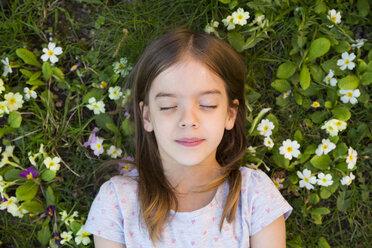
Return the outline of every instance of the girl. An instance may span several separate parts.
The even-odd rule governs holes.
[[[240,162],[246,148],[245,127],[245,66],[240,56],[226,43],[209,35],[196,33],[188,30],[178,29],[159,38],[149,45],[131,72],[130,81],[133,85],[133,113],[136,129],[136,142],[135,169],[126,176],[116,176],[102,185],[93,203],[84,229],[94,235],[95,247],[268,247],[285,247],[285,220],[292,211],[291,206],[285,201],[268,176],[261,171],[242,167]]]

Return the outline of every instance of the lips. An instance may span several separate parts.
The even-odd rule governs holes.
[[[195,138],[183,138],[179,140],[176,140],[177,143],[184,146],[189,147],[197,146],[197,145],[201,144],[204,140],[205,139]]]

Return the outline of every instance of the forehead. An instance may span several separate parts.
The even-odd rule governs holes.
[[[200,62],[192,59],[181,61],[169,67],[157,76],[152,83],[149,94],[150,99],[154,99],[162,96],[177,97],[195,97],[203,95],[207,95],[226,96],[225,83],[218,75],[210,70],[207,66]]]

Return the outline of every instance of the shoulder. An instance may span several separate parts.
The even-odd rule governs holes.
[[[253,187],[272,186],[276,187],[270,178],[266,173],[259,169],[254,169],[246,167],[241,167],[240,169],[242,176],[242,187],[246,186],[247,187]]]

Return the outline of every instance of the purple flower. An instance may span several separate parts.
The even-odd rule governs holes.
[[[126,174],[128,172],[132,171],[135,167],[133,163],[130,163],[134,161],[134,158],[130,156],[128,156],[122,159],[124,161],[121,163],[119,163],[119,173],[122,174]]]
[[[46,215],[51,217],[52,219],[55,213],[55,207],[53,205],[49,205],[51,206],[48,206],[46,211]]]
[[[92,134],[89,137],[88,141],[83,144],[84,147],[88,147],[89,146],[96,141],[96,131],[97,133],[99,129],[96,127],[92,130]]]
[[[90,148],[93,150],[95,155],[98,156],[104,152],[103,146],[102,145],[103,139],[98,137],[96,137],[94,143],[93,141],[90,145]]]
[[[80,65],[81,67],[81,62],[79,61],[78,63],[74,65],[70,68],[70,72],[76,71],[77,70]]]
[[[60,244],[61,240],[61,238],[59,234],[60,233],[54,232],[53,236],[53,240],[54,239],[56,244]]]
[[[22,171],[19,175],[19,176],[29,179],[35,178],[37,176],[38,172],[35,168],[34,166],[30,166],[32,167],[28,167],[26,170],[22,170]]]

